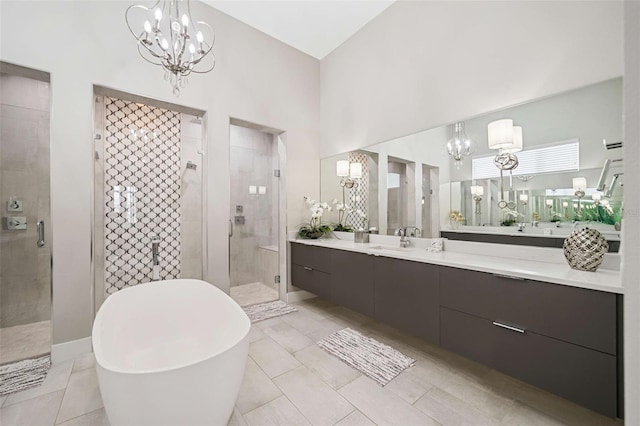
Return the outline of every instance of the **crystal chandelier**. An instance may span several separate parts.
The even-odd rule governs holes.
[[[446,143],[447,152],[454,160],[457,167],[460,166],[464,157],[469,156],[475,151],[475,143],[465,135],[466,134],[463,122],[456,122],[454,125],[452,138]]]
[[[188,82],[188,76],[192,73],[207,73],[215,67],[215,58],[211,52],[214,41],[214,34],[211,26],[202,21],[196,21],[192,19],[190,9],[189,0],[159,0],[151,7],[140,5],[132,5],[126,10],[125,17],[128,28],[136,39],[138,43],[138,51],[142,58],[155,65],[160,65],[165,71],[165,78],[173,87],[174,96],[179,96],[181,88],[185,87]]]

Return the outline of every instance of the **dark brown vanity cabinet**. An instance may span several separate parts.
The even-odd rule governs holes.
[[[610,293],[536,281],[510,276],[493,274],[342,250],[291,243],[292,281],[294,285],[466,357],[612,417],[622,412],[622,351],[621,296]]]
[[[327,299],[331,299],[331,276],[330,272],[331,262],[331,254],[332,250],[301,244],[291,243],[291,283],[295,286]]]
[[[442,347],[484,364],[614,418],[617,413],[617,351],[616,298],[615,294],[459,269],[442,267],[440,273],[441,306],[440,311],[440,342]]]
[[[440,267],[435,265],[383,257],[375,257],[375,290],[374,294],[375,306],[375,319],[388,324],[408,333],[432,342],[438,345],[439,325],[439,316],[438,279]]]
[[[366,254],[341,250],[331,250],[332,254],[332,260],[331,269],[332,273],[331,286],[331,295],[330,300],[336,303],[368,316],[374,317],[374,279],[375,275],[374,270],[377,262],[374,262],[374,256]]]

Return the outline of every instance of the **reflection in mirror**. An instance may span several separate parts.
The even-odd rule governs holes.
[[[569,231],[573,220],[599,222],[599,226],[612,228],[621,218],[623,190],[622,129],[622,78],[617,78],[469,119],[463,121],[465,137],[473,141],[475,152],[457,159],[447,153],[447,142],[456,138],[455,124],[424,131],[367,147],[365,152],[377,154],[378,194],[369,193],[367,211],[370,218],[376,207],[371,203],[377,198],[378,223],[382,234],[393,234],[394,229],[414,226],[421,229],[423,237],[439,236],[440,230],[473,231],[475,226],[482,226],[482,232],[503,232],[512,228],[527,233],[543,233],[544,228],[565,228]],[[489,148],[488,124],[503,119],[512,119],[512,126],[521,128],[523,150],[512,149],[519,163],[513,170],[504,169],[502,181],[494,160],[499,151]],[[325,175],[331,166],[335,176],[335,162],[340,156],[322,160],[322,200],[341,189]],[[583,178],[587,181],[582,188],[574,188],[574,178]],[[392,184],[400,183],[394,195]],[[402,191],[402,182],[406,183],[406,190]]]
[[[322,189],[321,201],[329,203],[332,207],[332,212],[324,212],[323,222],[330,224],[334,230],[352,232],[357,229],[368,229],[372,227],[378,228],[378,209],[377,205],[378,193],[378,159],[375,153],[363,151],[357,151],[343,154],[323,160],[321,164]]]

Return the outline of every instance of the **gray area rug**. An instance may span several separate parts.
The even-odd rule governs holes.
[[[254,323],[293,312],[297,311],[297,309],[280,300],[264,303],[248,306],[243,308],[245,312],[253,323]]]
[[[317,345],[329,353],[336,356],[345,363],[356,369],[382,386],[384,386],[404,370],[414,364],[415,360],[405,355],[391,347],[349,328],[345,328],[319,341]]]
[[[2,396],[24,390],[42,384],[46,377],[51,365],[50,356],[47,355],[42,357],[20,361],[5,365],[0,366],[0,396]]]

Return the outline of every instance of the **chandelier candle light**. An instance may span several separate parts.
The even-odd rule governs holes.
[[[158,0],[151,8],[141,5],[133,5],[126,9],[125,17],[128,28],[138,43],[138,51],[142,58],[155,65],[160,65],[165,71],[165,78],[173,87],[174,96],[179,96],[181,88],[185,87],[188,82],[188,76],[192,73],[207,73],[215,67],[215,58],[211,52],[214,41],[214,34],[211,26],[202,21],[195,21],[191,16],[189,0]],[[206,58],[211,58],[206,60],[207,64],[202,61]]]

